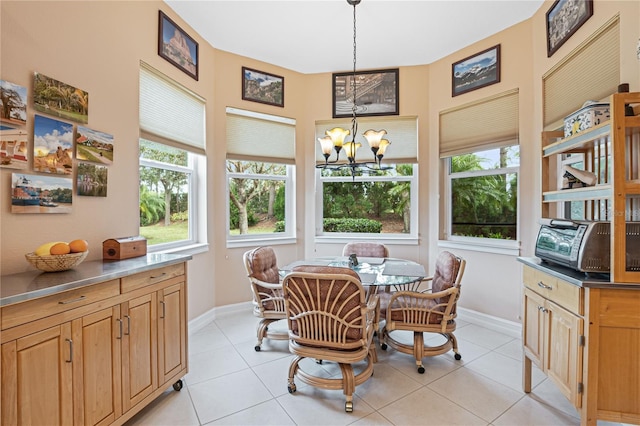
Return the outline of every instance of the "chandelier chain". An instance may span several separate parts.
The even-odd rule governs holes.
[[[353,2],[353,73],[351,81],[352,91],[353,96],[352,113],[352,128],[351,130],[352,140],[355,144],[355,139],[357,132],[357,109],[356,92],[357,88],[356,79],[356,59],[357,55],[356,42],[356,6],[359,2]]]

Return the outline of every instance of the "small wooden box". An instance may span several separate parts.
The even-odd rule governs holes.
[[[147,255],[146,254],[147,250],[147,242],[145,238],[141,236],[134,236],[130,237],[127,237],[103,240],[103,260],[120,260]]]

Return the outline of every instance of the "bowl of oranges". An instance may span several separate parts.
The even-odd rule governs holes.
[[[70,243],[60,241],[47,243],[40,246],[33,252],[25,255],[27,261],[36,268],[45,272],[56,272],[68,270],[79,265],[88,256],[88,244],[86,240],[79,239],[68,242]]]

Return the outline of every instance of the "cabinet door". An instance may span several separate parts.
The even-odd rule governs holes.
[[[184,286],[184,282],[163,289],[159,291],[158,352],[159,376],[159,384],[164,384],[172,377],[181,370],[185,368],[187,364],[186,355],[186,306]]]
[[[132,299],[122,305],[123,332],[122,347],[122,362],[123,412],[125,412],[154,391],[158,386],[157,351],[157,297],[155,292]]]
[[[73,371],[72,366],[74,353],[70,322],[41,331],[2,345],[2,421],[2,425],[47,425],[52,424],[73,425],[73,400],[72,389]]]
[[[581,396],[578,392],[578,385],[582,379],[582,348],[580,344],[580,337],[583,333],[583,319],[573,314],[552,302],[547,301],[546,344],[545,361],[544,359],[546,373],[558,386],[560,390],[577,408],[581,407]]]
[[[79,349],[75,352],[74,375],[74,405],[75,417],[79,424],[88,425],[105,425],[111,423],[122,414],[121,395],[121,347],[120,306],[110,308],[99,311],[73,321],[72,326],[74,341]]]
[[[524,294],[524,304],[523,309],[524,313],[523,342],[525,352],[528,358],[532,360],[539,368],[543,369],[543,363],[544,327],[544,309],[545,299],[536,293],[526,288]]]

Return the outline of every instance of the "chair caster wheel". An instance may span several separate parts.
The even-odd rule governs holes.
[[[382,350],[386,350],[387,348],[387,344],[383,344],[385,343],[381,344],[381,348]]]
[[[420,366],[419,366],[417,371],[418,371],[419,374],[423,374],[425,373],[425,369],[422,365]]]
[[[180,391],[183,387],[183,382],[181,379],[177,381],[173,384],[173,389],[176,391]]]
[[[455,360],[460,360],[462,358],[460,354],[458,353],[457,352],[454,356]]]
[[[260,345],[256,345],[254,348],[256,352],[260,352],[261,351],[261,347]]]
[[[316,362],[318,364],[322,364],[323,362],[323,360],[319,359],[317,359]]]
[[[289,385],[288,387],[288,391],[290,394],[294,394],[292,393],[296,392],[296,386],[294,385]]]
[[[350,413],[353,412],[353,402],[350,401],[345,403],[345,411]]]

